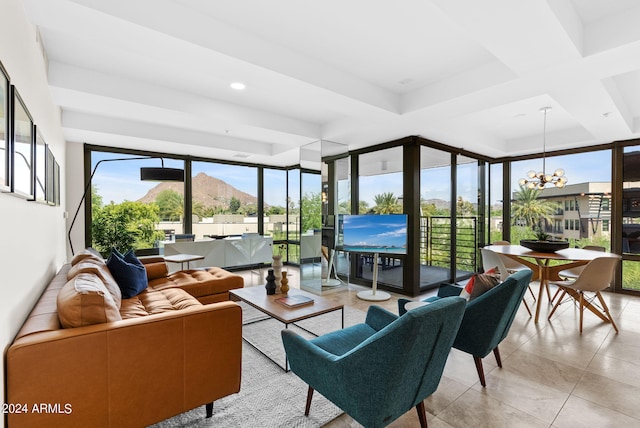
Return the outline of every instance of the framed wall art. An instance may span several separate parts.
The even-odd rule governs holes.
[[[13,112],[12,131],[10,166],[10,184],[11,190],[14,194],[22,196],[28,199],[33,199],[34,195],[34,172],[33,168],[34,162],[34,128],[32,118],[18,92],[16,88],[12,84],[12,98]]]
[[[10,161],[9,152],[9,113],[10,109],[9,96],[9,80],[8,75],[0,62],[0,191],[10,191],[9,182],[10,172],[9,167]]]

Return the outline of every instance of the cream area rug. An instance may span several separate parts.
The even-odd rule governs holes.
[[[292,372],[286,373],[272,361],[243,341],[242,370],[241,389],[239,393],[214,401],[213,418],[206,419],[204,406],[163,421],[152,426],[157,428],[172,427],[271,427],[275,428],[288,427],[320,427],[342,414],[342,410],[316,392],[314,396],[309,417],[303,416],[308,386]],[[243,309],[243,336],[281,365],[285,364],[285,355],[280,334],[285,325],[275,320],[265,318],[264,314],[242,303]],[[303,328],[319,335],[341,328],[341,315],[340,310],[297,323]],[[366,314],[356,309],[345,308],[345,326],[364,322]],[[306,337],[314,337],[304,330],[289,324],[289,328]]]

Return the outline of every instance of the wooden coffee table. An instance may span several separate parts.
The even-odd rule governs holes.
[[[276,302],[276,299],[286,296],[282,294],[267,295],[264,286],[255,286],[251,287],[229,290],[231,300],[244,302],[270,317],[275,319],[284,324],[286,329],[291,324],[320,315],[339,310],[341,310],[341,325],[344,329],[344,305],[334,302],[329,299],[298,289],[294,289],[289,291],[288,295],[301,295],[309,297],[314,300],[313,304],[290,308],[280,303]],[[285,363],[284,367],[243,336],[244,340],[255,349],[267,357],[286,372],[288,372],[288,361],[285,356]],[[295,326],[302,329],[315,336],[316,334],[307,330],[300,326]],[[259,322],[264,320],[253,321]]]

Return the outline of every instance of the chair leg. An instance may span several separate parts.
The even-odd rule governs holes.
[[[563,289],[561,294],[558,300],[554,306],[548,317],[549,321],[553,315],[562,302],[563,299],[566,293],[566,290]]]
[[[493,350],[494,355],[497,363],[498,367],[502,368],[502,365],[500,353],[497,345]]]
[[[483,387],[486,387],[486,385],[484,373],[483,369],[482,360],[480,357],[473,356],[477,371],[479,376],[480,382]]]
[[[307,416],[309,415],[311,403],[314,391],[314,389],[310,386],[309,385],[306,403],[305,412],[305,416]]]
[[[530,318],[532,315],[532,313],[530,309],[528,304],[524,298],[522,301],[522,302],[524,305],[526,309],[529,314]]]
[[[579,331],[581,335],[583,331],[583,325],[584,305],[584,297],[583,292],[579,291],[579,297],[580,317],[580,322]]]
[[[423,428],[427,428],[427,420],[425,407],[423,399],[416,407],[417,412],[420,423],[420,427]]]
[[[211,403],[206,403],[205,407],[206,413],[206,418],[211,418],[213,415],[213,402],[209,402]]]
[[[606,315],[609,319],[617,335],[618,331],[619,332],[618,328],[613,319],[611,315],[608,307],[604,299],[599,291],[597,291],[596,294],[604,310]]]

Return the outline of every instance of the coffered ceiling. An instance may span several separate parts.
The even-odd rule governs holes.
[[[187,154],[276,165],[297,164],[300,147],[324,138],[356,149],[416,134],[452,146],[495,157],[542,152],[543,117],[539,108],[551,105],[547,120],[547,150],[565,149],[639,137],[640,131],[640,3],[635,0],[335,0],[313,1],[285,0],[24,0],[27,14],[39,32],[49,65],[49,81],[54,100],[61,107],[65,135],[68,141]],[[243,82],[245,90],[232,90],[231,82]]]

